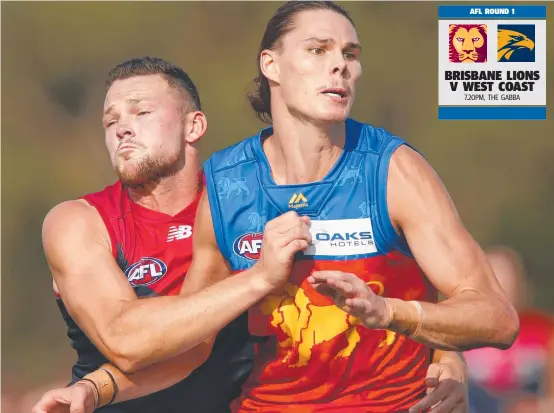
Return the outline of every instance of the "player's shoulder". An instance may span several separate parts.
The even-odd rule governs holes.
[[[356,135],[358,138],[356,141],[356,150],[360,152],[368,152],[377,154],[381,154],[386,151],[386,149],[392,145],[396,145],[398,146],[407,142],[405,140],[382,127],[378,127],[371,124],[358,121],[351,118],[348,118],[346,122],[347,133]]]
[[[221,150],[214,152],[207,160],[205,164],[205,169],[210,170],[213,172],[217,172],[223,169],[231,168],[244,163],[254,161],[254,152],[253,145],[256,139],[260,139],[260,135],[257,134],[246,138],[236,143]]]
[[[104,235],[106,231],[105,225],[96,208],[83,199],[75,199],[62,202],[54,206],[46,215],[43,222],[42,231],[43,243],[51,242],[55,243],[63,241],[70,242],[73,237],[89,237],[93,238],[100,234]]]
[[[51,269],[67,268],[82,263],[83,256],[100,247],[105,247],[108,252],[110,248],[110,238],[101,218],[94,208],[82,199],[65,201],[53,207],[45,217],[42,228],[42,240],[43,248]]]
[[[356,134],[358,137],[356,144],[356,150],[362,152],[371,152],[383,156],[390,157],[391,164],[399,164],[404,167],[420,167],[426,163],[420,151],[401,137],[382,127],[378,127],[371,124],[357,121],[349,118],[347,121],[347,132]]]
[[[59,230],[62,230],[61,225],[65,226],[70,225],[76,226],[85,224],[90,221],[95,221],[98,214],[95,210],[95,208],[82,199],[77,199],[73,200],[64,201],[52,207],[45,217],[43,226],[48,227],[53,226]]]

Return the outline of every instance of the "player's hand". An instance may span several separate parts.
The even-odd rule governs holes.
[[[409,413],[421,413],[425,412],[434,413],[466,413],[469,411],[468,396],[468,391],[465,373],[452,363],[446,362],[432,363],[428,369],[426,378],[427,394],[423,399],[410,408]]]
[[[32,409],[32,413],[93,413],[96,402],[96,393],[91,384],[85,381],[80,381],[69,387],[56,389],[46,392]]]
[[[344,311],[360,319],[364,326],[374,329],[384,329],[388,327],[391,321],[391,316],[389,307],[383,298],[374,293],[368,285],[354,274],[337,271],[315,271],[308,277],[308,281],[318,292],[331,298],[336,305]]]
[[[296,253],[305,249],[311,244],[311,237],[308,226],[310,221],[309,217],[304,216],[300,217],[296,212],[292,211],[284,214],[268,222],[266,225],[263,237],[263,241],[259,260],[254,266],[260,270],[271,289],[277,289],[283,286],[290,275],[293,260]]]

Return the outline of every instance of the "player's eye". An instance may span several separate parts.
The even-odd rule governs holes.
[[[106,121],[105,127],[108,128],[116,123],[116,121],[115,120],[111,120],[107,122]]]
[[[324,51],[324,49],[320,48],[313,48],[309,50],[311,51],[310,52],[314,53],[312,54],[321,55]]]
[[[354,60],[356,59],[356,55],[354,53],[346,52],[343,54],[346,59],[349,60]]]
[[[136,114],[140,116],[142,115],[145,115],[150,113],[150,111],[146,111],[142,110],[144,111],[140,111]]]

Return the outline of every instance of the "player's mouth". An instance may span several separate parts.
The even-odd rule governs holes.
[[[134,145],[128,144],[124,144],[120,146],[117,151],[118,153],[129,152],[138,149],[138,147]]]
[[[343,88],[326,88],[321,91],[321,93],[335,102],[340,103],[346,103],[348,100],[349,94],[347,90]]]

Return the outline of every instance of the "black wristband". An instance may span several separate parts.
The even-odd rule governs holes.
[[[113,384],[114,388],[112,399],[105,405],[110,405],[115,399],[117,395],[118,391],[118,386],[115,379],[109,370],[103,368],[98,369],[106,372],[109,376]]]

